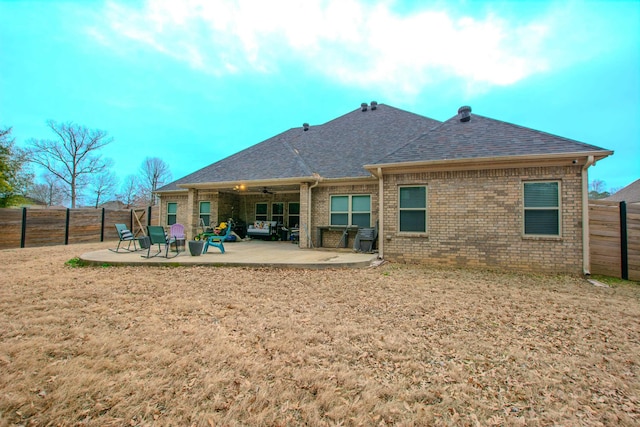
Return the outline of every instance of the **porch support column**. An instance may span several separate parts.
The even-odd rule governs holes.
[[[221,222],[224,222],[228,219],[224,218],[221,218],[220,215],[221,193],[218,191],[216,191],[212,199],[211,208],[211,217],[210,221],[211,227],[216,226]],[[199,217],[199,211],[197,215]]]
[[[198,200],[198,189],[188,189],[187,205],[187,209],[185,229],[187,232],[187,238],[192,239],[197,233],[196,229],[198,224],[196,219],[199,213]]]
[[[299,248],[311,248],[311,243],[309,239],[311,231],[308,222],[310,217],[309,212],[310,207],[308,203],[309,199],[309,183],[302,183],[300,186],[300,197],[299,201],[300,205],[300,213],[299,236]]]
[[[378,184],[379,188],[378,189],[378,205],[379,209],[378,216],[378,259],[384,259],[384,239],[381,237],[384,236],[384,183],[382,169],[378,168],[377,172],[379,181]]]

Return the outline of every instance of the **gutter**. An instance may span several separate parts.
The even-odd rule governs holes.
[[[581,175],[582,173],[582,213],[583,247],[583,272],[586,276],[590,276],[590,238],[589,215],[588,188],[588,168],[596,163],[593,155],[589,155],[585,164],[582,168]]]
[[[378,199],[379,208],[378,221],[378,259],[384,259],[384,239],[380,236],[384,236],[384,200],[383,177],[382,168],[378,167],[377,171],[379,192]]]
[[[613,154],[613,151],[607,150],[600,151],[573,152],[563,153],[553,153],[505,156],[481,157],[477,157],[446,159],[426,160],[373,164],[363,165],[364,168],[372,173],[379,168],[392,169],[394,168],[405,169],[413,167],[424,168],[443,166],[450,168],[454,166],[467,167],[471,166],[478,167],[482,165],[494,167],[509,165],[519,165],[523,163],[533,163],[543,161],[557,160],[562,161],[569,161],[568,164],[577,157],[587,156],[596,160],[599,160]]]
[[[191,188],[200,189],[215,190],[231,188],[241,183],[250,186],[272,186],[276,185],[299,184],[302,182],[312,182],[318,178],[314,176],[304,176],[300,177],[281,178],[271,179],[240,180],[228,181],[209,182],[193,183],[184,183],[175,185],[179,188],[187,189]]]

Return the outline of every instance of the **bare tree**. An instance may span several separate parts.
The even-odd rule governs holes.
[[[110,197],[115,195],[115,191],[118,184],[118,179],[112,172],[105,170],[106,171],[93,176],[89,185],[89,192],[94,201],[94,207],[98,208],[100,204]]]
[[[151,205],[155,205],[156,199],[154,192],[160,187],[167,183],[173,178],[168,165],[161,159],[156,157],[146,157],[140,169],[141,173],[141,185],[144,194]]]
[[[117,194],[118,199],[122,201],[127,209],[138,205],[144,198],[141,194],[141,189],[138,177],[134,175],[128,175],[124,180],[123,184],[121,188],[121,193]],[[143,202],[146,203],[146,200]]]
[[[600,199],[605,198],[611,195],[611,192],[605,190],[605,182],[601,180],[592,180],[589,185],[591,189],[588,194],[590,199]]]
[[[58,123],[50,119],[47,124],[57,137],[55,140],[30,140],[31,147],[28,151],[30,157],[30,161],[42,166],[51,173],[68,185],[72,208],[75,208],[79,192],[83,185],[89,182],[89,177],[103,172],[109,167],[109,163],[104,160],[96,151],[113,141],[108,137],[106,132],[101,130],[91,130],[85,127],[70,122],[64,123]]]
[[[592,180],[590,184],[591,190],[597,193],[601,193],[605,191],[605,182],[601,180]]]
[[[66,198],[66,194],[64,186],[56,176],[50,173],[46,173],[42,178],[43,182],[35,184],[30,194],[31,197],[42,202],[47,206],[54,206],[63,205]]]

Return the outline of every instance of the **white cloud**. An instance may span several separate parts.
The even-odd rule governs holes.
[[[363,0],[278,0],[262,1],[240,0],[149,0],[140,8],[124,2],[110,1],[103,12],[108,26],[90,29],[96,39],[112,47],[128,47],[132,42],[184,62],[193,68],[217,75],[249,72],[274,73],[285,63],[297,63],[312,72],[351,86],[373,87],[409,95],[419,93],[426,85],[457,77],[475,88],[512,84],[551,67],[547,51],[553,19],[514,24],[494,13],[481,16],[470,16],[441,9],[425,9],[409,14],[394,13],[392,2],[381,2],[372,6]]]

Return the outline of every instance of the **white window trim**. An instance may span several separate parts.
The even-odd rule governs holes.
[[[397,186],[397,225],[398,235],[407,236],[428,236],[428,223],[429,225],[428,216],[428,208],[429,194],[428,185],[424,184],[405,184]],[[416,187],[421,187],[425,189],[425,208],[400,208],[400,196],[401,188],[413,188]],[[420,232],[418,231],[401,231],[400,217],[402,211],[425,211],[425,231]]]
[[[522,210],[521,233],[523,238],[528,239],[560,239],[563,234],[563,229],[562,225],[563,221],[562,208],[562,181],[559,179],[548,179],[546,180],[530,180],[522,181],[521,191],[522,197]],[[525,184],[529,184],[533,183],[558,183],[558,205],[557,209],[558,213],[558,234],[525,234],[525,212],[528,210],[549,210],[555,208],[547,207],[543,207],[529,208],[525,207]]]
[[[173,223],[177,223],[178,221],[178,202],[167,202],[166,215],[167,213],[166,220],[166,224],[169,225],[169,217],[170,215],[175,216],[175,222]],[[169,206],[171,205],[175,205],[176,209],[176,212],[174,213],[170,213],[169,210]]]
[[[211,225],[211,207],[212,203],[210,201],[202,200],[204,201],[199,201],[199,212],[198,214],[199,224],[202,217],[202,215],[208,215],[209,217],[209,225]],[[208,212],[204,212],[202,211],[202,207],[203,203],[208,203],[209,205],[209,210]]]
[[[329,200],[329,225],[334,226],[331,222],[331,217],[333,213],[347,214],[348,221],[347,227],[352,227],[352,217],[354,213],[352,204],[352,200],[353,196],[369,196],[369,211],[367,211],[369,214],[369,223],[368,227],[371,227],[372,217],[373,219],[372,206],[372,198],[371,194],[364,193],[362,194],[334,194],[330,195]],[[348,211],[331,211],[331,201],[333,197],[348,197]],[[365,213],[365,211],[356,211],[355,214],[361,213]],[[336,227],[340,227],[345,225],[335,225]]]

